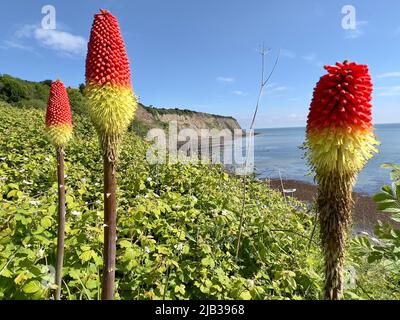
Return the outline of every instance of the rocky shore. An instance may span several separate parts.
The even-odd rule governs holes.
[[[385,222],[395,223],[389,218],[388,214],[383,213],[378,211],[375,203],[369,195],[360,193],[354,192],[353,197],[355,204],[353,214],[354,229],[358,232],[364,231],[372,233],[376,225],[378,220]],[[317,191],[317,187],[314,185],[300,181],[294,180],[283,180],[283,185],[285,189],[296,189],[296,192],[292,195],[299,200],[307,202],[311,202],[315,199]],[[281,181],[279,179],[275,180],[269,180],[270,187],[277,190],[282,191]],[[399,228],[400,224],[396,224]]]

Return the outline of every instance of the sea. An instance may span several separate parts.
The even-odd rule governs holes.
[[[305,140],[305,128],[279,128],[277,129],[259,129],[255,130],[256,134],[254,141],[254,161],[257,174],[259,178],[269,178],[274,179],[282,177],[285,180],[296,180],[313,183],[314,179],[305,159],[304,158],[304,150],[300,149]],[[376,130],[375,132],[381,144],[378,148],[380,152],[372,159],[368,163],[358,177],[355,187],[355,191],[372,195],[380,190],[383,185],[391,183],[390,178],[390,170],[384,169],[381,166],[386,163],[395,163],[400,164],[400,124],[382,124],[375,126]]]

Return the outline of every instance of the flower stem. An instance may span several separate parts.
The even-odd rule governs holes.
[[[65,195],[64,172],[64,151],[62,147],[58,147],[57,150],[58,188],[58,227],[57,250],[56,262],[55,279],[55,283],[57,286],[55,293],[55,299],[60,300],[61,293],[62,279],[62,273],[64,254],[65,227],[66,201]]]
[[[116,179],[115,160],[115,156],[109,156],[114,153],[110,153],[104,156],[104,264],[102,288],[102,300],[114,300],[115,280],[116,243],[116,219],[117,215],[116,208],[117,210],[116,201]]]

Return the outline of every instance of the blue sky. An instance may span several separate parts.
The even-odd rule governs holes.
[[[347,59],[369,64],[375,85],[374,100],[374,117],[376,123],[400,123],[400,2],[396,0],[375,1],[355,0],[340,1],[336,0],[247,0],[158,0],[58,1],[54,0],[38,1],[15,0],[4,2],[0,14],[0,73],[6,73],[29,80],[39,80],[61,78],[67,85],[76,86],[84,81],[84,68],[87,42],[94,13],[103,8],[110,10],[119,20],[131,62],[135,92],[144,104],[160,107],[177,107],[237,117],[244,128],[249,125],[257,96],[260,74],[260,60],[258,49],[262,43],[272,49],[267,62],[269,69],[280,48],[281,54],[280,62],[263,97],[256,124],[258,128],[271,127],[304,126],[313,89],[320,76],[324,73],[322,66]],[[41,31],[42,9],[43,5],[53,5],[56,9],[57,29],[53,31]],[[342,29],[343,5],[353,5],[356,10],[357,30],[346,30]]]

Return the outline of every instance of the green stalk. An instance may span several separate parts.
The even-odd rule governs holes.
[[[61,296],[62,276],[62,272],[64,256],[65,229],[66,199],[65,195],[64,172],[64,151],[62,147],[58,147],[57,150],[57,161],[58,183],[58,228],[57,247],[56,262],[55,279],[55,283],[57,286],[55,293],[55,299],[59,301]]]

